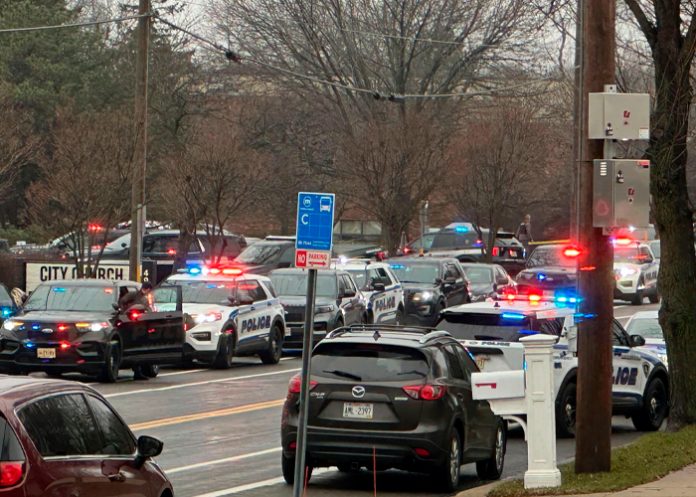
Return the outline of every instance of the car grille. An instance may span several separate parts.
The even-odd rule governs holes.
[[[286,312],[285,316],[286,322],[290,322],[294,323],[299,322],[304,322],[305,306],[285,306],[285,310]]]

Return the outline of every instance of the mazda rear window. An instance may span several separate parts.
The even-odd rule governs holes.
[[[325,343],[318,346],[312,357],[312,376],[337,378],[355,381],[398,381],[423,379],[428,376],[429,367],[425,356],[419,351],[411,348],[379,344],[355,344],[343,343],[337,344]]]
[[[461,340],[484,340],[514,342],[532,333],[530,318],[526,315],[511,312],[498,314],[480,313],[445,313],[442,319],[436,326],[438,330],[446,330],[455,338]]]

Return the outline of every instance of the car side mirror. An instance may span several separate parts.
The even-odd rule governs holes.
[[[372,289],[375,291],[380,292],[384,292],[386,289],[385,283],[377,282],[372,285]]]
[[[497,283],[494,283],[492,287],[493,292],[497,293],[498,291],[498,287]]]
[[[356,296],[356,292],[352,290],[346,290],[343,295],[344,298],[352,298]]]
[[[630,342],[632,347],[638,347],[643,346],[647,343],[644,337],[640,335],[631,335],[630,338]]]
[[[126,248],[128,245],[124,242],[121,243],[121,248]]]
[[[160,455],[163,449],[163,442],[151,436],[142,435],[137,440],[137,454],[134,462],[134,466],[139,469],[143,466],[147,459]]]
[[[118,303],[112,303],[112,307],[116,312],[120,311],[120,307]]]

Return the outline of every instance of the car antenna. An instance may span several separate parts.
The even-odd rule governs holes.
[[[495,301],[494,308],[500,308],[498,301]]]

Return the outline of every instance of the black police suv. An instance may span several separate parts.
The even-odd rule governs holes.
[[[366,468],[377,471],[394,468],[433,475],[436,484],[445,492],[453,492],[459,485],[460,465],[475,462],[478,475],[484,479],[499,479],[503,470],[506,442],[506,427],[503,420],[492,412],[487,401],[472,400],[471,374],[479,370],[465,349],[445,331],[382,325],[357,326],[337,329],[316,346],[312,354],[306,461],[308,468],[337,466],[341,472]],[[282,471],[286,482],[293,483],[299,410],[300,375],[291,379],[281,421]]]
[[[181,362],[185,336],[181,303],[181,289],[177,287],[163,287],[153,291],[155,306],[152,310],[134,307],[126,311],[118,309],[119,295],[129,291],[137,291],[140,284],[128,281],[100,280],[70,280],[45,283],[37,287],[26,302],[20,314],[4,322],[0,331],[0,370],[11,373],[20,372],[43,371],[52,374],[74,371],[98,375],[102,382],[116,382],[120,368],[132,368],[139,377],[156,377],[160,364]]]
[[[432,326],[436,324],[441,311],[450,306],[471,302],[469,283],[459,262],[453,258],[444,258],[432,256],[410,257],[395,259],[389,264],[403,285],[406,310],[405,323]]]
[[[318,274],[316,287],[313,342],[319,341],[330,331],[336,328],[367,322],[367,303],[349,272],[342,270],[323,270]],[[303,342],[308,272],[299,268],[273,270],[270,276],[273,285],[285,310],[286,326],[290,333],[285,335],[283,349],[302,349]]]
[[[566,255],[569,246],[562,244],[547,244],[535,247],[527,260],[525,268],[516,277],[518,293],[523,295],[536,294],[547,297],[553,297],[561,293],[575,294],[575,289],[577,277],[577,258]]]

